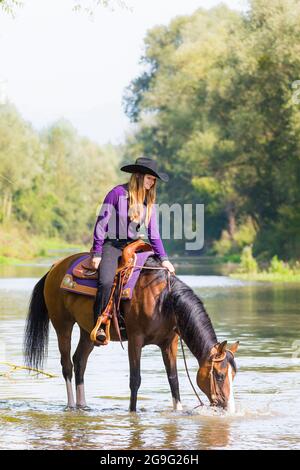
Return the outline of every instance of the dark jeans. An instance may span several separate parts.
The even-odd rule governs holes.
[[[128,239],[120,240],[116,240],[106,239],[103,245],[102,258],[100,262],[98,273],[98,288],[96,298],[94,305],[94,317],[96,322],[98,317],[103,311],[107,305],[109,298],[114,279],[115,274],[118,266],[118,260],[122,253],[122,249],[129,243],[133,241]]]

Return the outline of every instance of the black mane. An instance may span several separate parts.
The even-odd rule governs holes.
[[[179,330],[183,339],[195,357],[200,361],[206,357],[213,345],[217,343],[217,338],[210,319],[201,300],[189,286],[175,276],[171,275],[170,280],[171,293],[168,289],[168,286],[163,290],[160,296],[156,307],[162,315],[169,316],[175,314]],[[145,273],[150,272],[155,274],[152,282],[166,280],[168,273],[164,270],[147,270],[142,271]],[[161,264],[157,256],[150,256],[145,264],[146,267],[159,267]]]

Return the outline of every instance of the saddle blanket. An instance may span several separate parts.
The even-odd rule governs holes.
[[[97,288],[97,279],[91,278],[84,279],[74,276],[73,270],[78,264],[86,259],[91,255],[87,254],[84,254],[71,264],[63,278],[60,287],[64,290],[83,295],[86,295],[94,297],[96,296]],[[141,270],[149,256],[153,255],[155,253],[152,251],[145,251],[143,252],[136,252],[135,254],[136,258],[134,263],[135,265],[132,271],[128,280],[124,286],[121,295],[121,299],[132,299],[133,290],[140,274]]]

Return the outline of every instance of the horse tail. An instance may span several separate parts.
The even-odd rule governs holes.
[[[24,350],[25,364],[29,367],[37,369],[41,368],[43,364],[45,356],[47,356],[48,347],[49,325],[49,317],[43,291],[46,277],[48,273],[46,273],[38,282],[35,286],[32,292],[29,306],[25,329],[24,340]]]

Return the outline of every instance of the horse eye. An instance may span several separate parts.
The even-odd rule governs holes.
[[[221,373],[216,373],[216,380],[219,382],[223,382],[225,378],[225,374]]]

